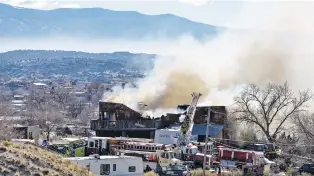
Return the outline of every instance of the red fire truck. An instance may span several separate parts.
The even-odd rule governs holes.
[[[248,165],[250,166],[263,164],[264,162],[264,156],[263,152],[260,152],[252,151],[235,149],[227,148],[223,146],[218,146],[213,150],[213,154],[212,159],[213,165],[219,165],[223,167],[231,168],[234,167],[241,168]]]
[[[193,161],[194,165],[197,166],[202,166],[203,164],[204,158],[204,154],[202,153],[200,153],[198,146],[194,145],[190,143],[191,144],[185,145],[187,146],[182,147],[183,158],[182,159],[186,161]],[[211,157],[212,156],[207,154],[206,157],[206,165],[210,166]]]

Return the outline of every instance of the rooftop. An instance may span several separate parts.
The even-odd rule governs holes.
[[[41,83],[33,83],[34,85],[39,86],[47,86],[47,84]]]
[[[130,158],[135,159],[137,158],[142,159],[142,158],[130,156],[115,156],[105,155],[103,156],[99,156],[100,158],[100,160],[104,160],[117,159]],[[95,159],[95,160],[97,159],[93,156],[89,156],[87,157],[79,157],[63,158],[66,160],[91,160]]]
[[[14,98],[23,98],[25,96],[23,95],[14,95]]]
[[[24,104],[24,101],[22,100],[12,100],[11,102],[15,104]]]

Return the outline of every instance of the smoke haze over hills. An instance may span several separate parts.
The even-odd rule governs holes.
[[[190,103],[191,99],[190,94],[194,91],[203,93],[199,105],[231,105],[233,96],[238,93],[242,85],[252,83],[263,85],[269,82],[281,83],[287,80],[294,90],[312,88],[314,80],[312,76],[313,54],[312,47],[314,43],[313,36],[314,27],[313,12],[314,3],[275,3],[266,3],[249,4],[243,6],[241,20],[251,24],[251,28],[246,30],[226,30],[222,33],[218,33],[213,39],[201,42],[188,35],[184,35],[177,39],[153,38],[147,38],[138,40],[114,39],[100,39],[64,37],[23,39],[19,38],[0,38],[1,42],[7,44],[0,47],[1,51],[16,49],[55,49],[94,52],[103,52],[126,51],[137,53],[150,53],[160,55],[156,59],[154,68],[147,77],[137,82],[138,88],[127,86],[123,91],[120,87],[116,87],[114,93],[104,94],[104,99],[112,101],[124,103],[131,107],[136,109],[137,102],[145,102],[150,109],[157,111],[164,109],[175,108],[177,104]]]
[[[256,20],[260,22],[249,32],[227,31],[219,35],[215,39],[202,43],[196,41],[188,37],[183,38],[178,42],[174,44],[170,42],[166,43],[162,53],[173,56],[173,59],[159,58],[156,60],[155,67],[149,76],[138,82],[139,89],[128,88],[124,90],[116,90],[115,94],[109,100],[116,101],[121,100],[128,105],[132,107],[136,107],[136,102],[144,102],[153,110],[165,108],[175,108],[177,104],[190,103],[192,90],[203,94],[200,104],[205,105],[231,105],[233,96],[237,94],[243,84],[255,83],[262,86],[270,82],[281,83],[287,80],[295,91],[300,89],[311,88],[313,87],[312,69],[313,57],[311,46],[313,46],[313,34],[310,29],[313,29],[314,24],[309,18],[314,16],[307,4],[297,3],[299,4],[287,3],[283,4],[277,3],[270,3],[269,10],[265,16],[257,16]],[[250,16],[253,10],[244,8],[243,12],[243,16]]]

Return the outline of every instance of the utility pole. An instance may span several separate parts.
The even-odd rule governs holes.
[[[206,176],[206,167],[207,155],[208,139],[209,128],[210,122],[210,114],[211,110],[212,109],[208,108],[207,124],[206,128],[205,141],[204,151],[203,166],[203,176]]]

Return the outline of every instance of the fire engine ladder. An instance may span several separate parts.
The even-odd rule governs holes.
[[[202,94],[193,92],[192,95],[192,101],[189,107],[188,107],[186,115],[184,120],[181,126],[181,131],[183,135],[179,139],[178,141],[179,145],[185,145],[189,143],[191,138],[191,134],[194,122],[193,121],[196,110],[197,104],[199,100],[199,99]]]

